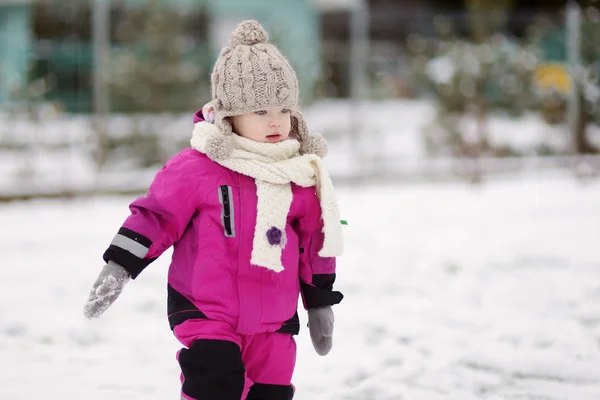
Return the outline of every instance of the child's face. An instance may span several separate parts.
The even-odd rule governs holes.
[[[235,133],[246,138],[259,142],[266,142],[275,143],[283,141],[287,139],[289,135],[291,127],[291,117],[289,109],[276,107],[270,107],[256,112],[239,115],[233,117],[233,126]]]

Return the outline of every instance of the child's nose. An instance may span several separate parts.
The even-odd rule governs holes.
[[[275,128],[275,127],[279,127],[280,125],[280,124],[279,120],[271,120],[269,124],[269,126]]]

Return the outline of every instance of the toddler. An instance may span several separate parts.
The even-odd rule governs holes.
[[[331,350],[334,318],[331,306],[342,301],[342,293],[333,290],[337,257],[343,252],[340,217],[332,183],[321,161],[326,152],[326,143],[321,136],[309,134],[303,117],[298,109],[298,84],[295,72],[277,48],[268,42],[268,34],[257,21],[244,21],[232,32],[229,45],[223,48],[211,74],[213,100],[195,115],[191,146],[170,159],[155,177],[146,195],[130,204],[130,213],[103,256],[106,264],[95,282],[84,311],[87,318],[98,317],[115,301],[128,281],[135,278],[170,246],[174,247],[168,278],[168,320],[176,338],[185,346],[176,355],[181,368],[182,399],[211,400],[288,400],[293,398],[294,388],[291,382],[296,358],[296,346],[293,336],[299,332],[298,299],[300,294],[308,312],[309,330],[315,350],[323,356]]]

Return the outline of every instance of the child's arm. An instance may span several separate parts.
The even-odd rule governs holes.
[[[308,310],[314,308],[339,304],[343,298],[342,293],[332,290],[336,277],[336,259],[320,257],[318,253],[322,249],[324,237],[320,203],[315,195],[310,198],[302,216],[297,222],[295,230],[299,237],[300,251],[300,259],[299,268],[301,292],[304,307]]]
[[[118,297],[129,280],[137,277],[141,271],[181,237],[197,208],[197,193],[199,186],[196,177],[197,170],[180,154],[169,161],[155,177],[146,195],[135,200],[130,206],[131,214],[125,221],[103,256],[106,263],[95,282],[84,309],[85,316],[89,318],[100,316]]]
[[[130,216],[126,219],[103,256],[105,262],[111,261],[124,267],[134,279],[151,263],[176,242],[180,239],[197,208],[197,194],[199,187],[198,171],[190,164],[193,160],[185,159],[181,154],[171,159],[158,173],[151,184],[147,194],[135,200],[129,207],[131,212]]]
[[[297,221],[296,230],[299,237],[300,249],[300,259],[299,268],[301,292],[304,306],[308,311],[308,323],[313,346],[318,354],[323,356],[329,353],[332,347],[332,340],[334,320],[334,314],[331,306],[340,303],[343,298],[341,293],[332,289],[336,276],[336,259],[320,257],[318,253],[322,248],[324,239],[323,228],[323,222],[321,218],[321,207],[315,194],[310,200],[303,216]]]

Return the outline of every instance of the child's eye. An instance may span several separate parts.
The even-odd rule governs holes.
[[[291,111],[290,110],[286,108],[284,108],[280,111],[283,113],[287,113]]]
[[[267,113],[268,112],[264,110],[261,110],[254,112],[258,115],[266,115]]]

